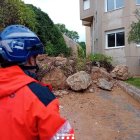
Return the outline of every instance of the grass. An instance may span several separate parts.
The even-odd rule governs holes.
[[[140,88],[140,78],[129,78],[126,82],[130,84],[139,88]]]

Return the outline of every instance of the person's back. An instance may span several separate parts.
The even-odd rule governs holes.
[[[74,133],[68,121],[61,117],[59,113],[59,105],[58,100],[51,91],[51,85],[45,85],[41,84],[32,76],[34,75],[28,68],[32,70],[36,68],[35,64],[36,64],[32,56],[39,54],[42,51],[37,48],[39,50],[32,52],[26,52],[28,54],[33,53],[26,58],[27,64],[19,66],[14,64],[18,62],[13,60],[17,58],[23,62],[23,58],[20,58],[18,50],[22,51],[21,47],[26,47],[21,43],[16,44],[16,46],[13,45],[9,50],[8,45],[11,39],[12,38],[6,38],[3,34],[3,40],[1,40],[0,49],[0,54],[4,61],[8,58],[10,63],[6,63],[7,67],[3,62],[5,68],[0,68],[0,140],[46,140],[69,139],[69,140],[74,139]],[[19,29],[25,28],[23,26],[15,25],[11,28],[15,28],[15,26]],[[12,31],[7,35],[7,31],[5,36],[9,36],[14,33]],[[42,47],[39,41],[36,41],[38,46]],[[33,47],[35,44],[31,46],[25,43],[28,48]],[[14,56],[14,49],[16,49],[16,56]],[[29,32],[31,37],[31,33],[33,32]],[[37,37],[34,34],[33,37]],[[26,42],[27,40],[29,38],[26,38]],[[12,41],[16,42],[17,40]],[[24,48],[26,50],[24,54],[27,50]]]

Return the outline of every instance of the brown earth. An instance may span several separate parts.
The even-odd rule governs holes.
[[[139,103],[133,99],[119,88],[115,88],[112,92],[105,91],[97,89],[96,89],[94,93],[75,93],[73,92],[60,98],[59,99],[61,107],[60,108],[61,115],[68,119],[73,127],[74,127],[75,131],[76,140],[140,140],[140,103]]]

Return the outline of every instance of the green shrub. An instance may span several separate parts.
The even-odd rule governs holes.
[[[78,58],[85,58],[86,56],[86,54],[84,50],[81,46],[78,46],[77,50],[78,54]]]
[[[67,47],[64,46],[60,48],[59,47],[55,47],[54,44],[53,44],[49,41],[45,47],[45,51],[47,55],[48,54],[50,56],[57,56],[61,54],[62,54],[66,57],[69,57],[71,54],[71,49]]]
[[[76,61],[76,70],[79,71],[84,71],[86,68],[86,59],[82,58],[77,58]]]
[[[77,43],[81,46],[82,50],[82,52],[84,59],[86,56],[86,46],[85,42],[79,42]]]
[[[45,49],[45,53],[49,55],[50,57],[50,55],[54,55],[54,48],[53,44],[49,41],[46,46]]]
[[[98,54],[90,54],[87,58],[88,60],[93,61],[106,61],[111,63],[112,61],[112,57],[102,54],[96,53]]]
[[[102,54],[98,54],[100,53],[96,54],[91,54],[87,57],[87,61],[91,61],[93,66],[96,66],[103,67],[109,72],[113,69],[112,62],[112,57]]]
[[[60,54],[64,54],[65,56],[69,56],[70,54],[70,49],[68,48],[67,47],[61,32],[60,31],[56,26],[48,15],[48,14],[44,12],[40,9],[30,4],[24,4],[24,2],[20,0],[1,0],[0,3],[0,30],[3,30],[6,26],[14,24],[20,24],[24,25],[29,28],[34,32],[37,34],[41,41],[44,45],[47,53],[52,56],[52,55],[56,56]]]
[[[81,46],[78,46],[77,49],[77,53],[78,55],[76,59],[76,70],[79,71],[85,70],[86,66],[86,54],[84,50]]]
[[[28,4],[29,5],[25,5],[29,8],[34,12],[36,21],[37,23],[35,27],[36,31],[36,33],[45,46],[46,53],[51,56],[58,56],[60,54],[64,54],[64,56],[69,56],[70,54],[70,49],[67,47],[61,32],[59,30],[55,25],[48,15],[48,14],[42,11],[38,8],[32,5]]]

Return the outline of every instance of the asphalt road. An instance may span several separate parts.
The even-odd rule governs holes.
[[[60,111],[62,115],[63,116],[68,119],[74,128],[75,130],[76,140],[140,140],[140,104],[127,94],[119,88],[114,88],[112,92],[104,91],[96,88],[94,93],[77,93],[71,92],[70,94],[62,96],[63,97],[59,98],[61,106]]]

